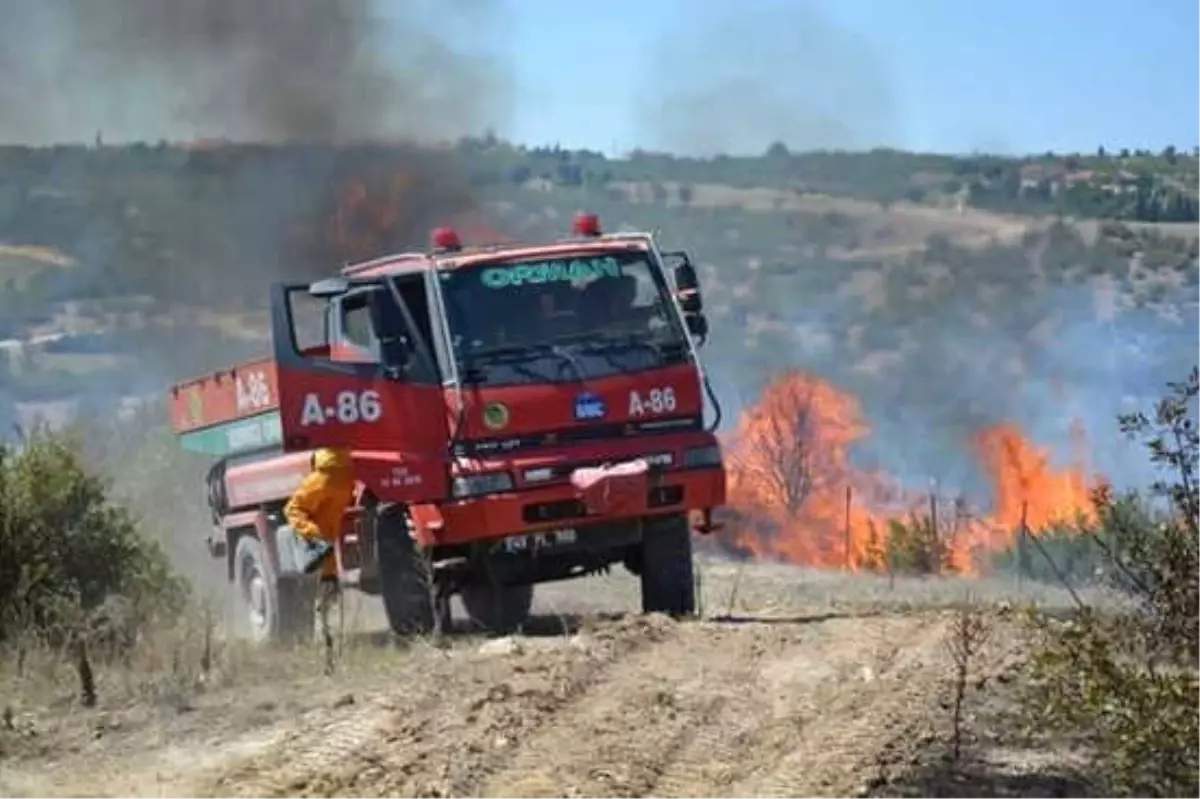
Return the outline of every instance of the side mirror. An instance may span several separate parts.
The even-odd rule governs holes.
[[[686,292],[678,292],[677,297],[681,309],[685,315],[690,315],[702,313],[703,308],[703,303],[698,289],[693,289]]]
[[[676,293],[682,311],[686,314],[694,314],[702,312],[703,304],[698,275],[686,252],[681,252],[664,253],[664,257],[678,258],[679,262],[674,268],[674,278]]]
[[[709,326],[706,317],[701,313],[689,313],[685,315],[685,319],[686,325],[691,336],[699,341],[701,346],[706,341],[709,331]]]
[[[348,281],[343,278],[328,278],[311,283],[308,290],[309,295],[318,299],[331,299],[344,294],[349,291],[350,285]]]
[[[385,366],[395,368],[402,368],[407,365],[414,350],[406,323],[389,292],[383,288],[375,288],[368,293],[368,310],[375,335],[379,343],[381,363]]]
[[[694,266],[685,257],[684,261],[675,267],[674,273],[676,286],[676,290],[680,292],[691,291],[699,291],[699,281],[697,273]]]

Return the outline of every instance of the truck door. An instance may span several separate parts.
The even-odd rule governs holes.
[[[404,293],[394,278],[371,281],[324,281],[320,284],[276,284],[271,291],[271,314],[273,349],[278,371],[278,393],[282,439],[285,451],[302,451],[325,447],[344,447],[354,450],[357,475],[380,499],[410,503],[433,501],[448,496],[448,431],[440,371],[429,342],[427,307],[409,308],[429,300],[423,273],[401,277]],[[367,319],[356,318],[351,326],[341,317],[343,299],[356,310],[368,310]],[[350,359],[344,356],[350,346],[360,354]]]

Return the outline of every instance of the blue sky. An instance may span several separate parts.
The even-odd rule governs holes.
[[[343,56],[362,74],[337,61],[344,49],[323,51],[329,63],[308,60],[277,71],[292,78],[283,95],[284,104],[300,98],[319,112],[311,116],[339,120],[347,134],[451,138],[489,128],[516,142],[586,147],[613,154],[639,147],[689,153],[758,152],[780,139],[794,149],[884,147],[960,153],[974,150],[1002,153],[1193,146],[1200,142],[1200,7],[1196,0],[1145,0],[1137,5],[1114,0],[375,0],[384,18],[370,21],[372,35]],[[0,141],[88,141],[101,130],[106,141],[188,139],[196,136],[269,137],[298,135],[270,113],[279,102],[263,102],[261,76],[253,73],[302,51],[290,50],[295,19],[281,26],[281,36],[265,43],[262,35],[231,38],[205,56],[196,43],[203,41],[177,30],[185,46],[164,57],[162,33],[147,39],[147,48],[130,47],[125,23],[97,32],[94,19],[66,12],[85,3],[26,0],[24,14],[0,24],[0,109],[22,108],[21,114],[0,115]],[[5,68],[15,55],[19,80],[5,81]],[[227,17],[235,2],[216,6],[215,19]],[[305,34],[320,39],[320,23]]]
[[[637,146],[706,149],[752,150],[774,137],[801,147],[833,143],[854,147],[881,145],[941,152],[1020,152],[1092,150],[1098,145],[1160,148],[1170,142],[1188,148],[1200,142],[1200,93],[1198,41],[1199,17],[1197,0],[1150,0],[1136,4],[1102,0],[779,0],[505,0],[505,51],[516,81],[510,121],[496,126],[506,136],[529,143],[558,142],[611,152]],[[704,91],[732,75],[725,93]]]

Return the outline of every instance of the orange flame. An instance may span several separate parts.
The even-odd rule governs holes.
[[[416,204],[421,202],[421,180],[415,173],[403,172],[384,180],[349,179],[344,185],[329,222],[329,239],[338,256],[346,262],[362,261],[394,252],[398,246],[414,246],[414,221],[420,218]],[[463,212],[454,216],[448,223],[457,229],[464,244],[494,244],[509,241],[504,234],[490,227],[478,213]]]
[[[982,555],[1011,545],[1023,520],[1033,531],[1057,521],[1094,515],[1090,492],[1096,487],[1085,478],[1082,429],[1073,424],[1076,462],[1063,471],[1051,465],[1049,453],[1027,440],[1016,426],[1007,423],[978,433],[974,451],[992,485],[992,515],[971,515],[962,500],[949,504],[905,489],[888,476],[856,469],[850,464],[849,449],[869,434],[857,399],[813,375],[793,370],[777,377],[765,389],[757,404],[745,411],[726,445],[729,453],[729,505],[737,519],[729,543],[756,556],[820,567],[862,568],[879,550],[892,521],[924,516],[935,525],[946,552],[946,566],[961,573],[978,573]]]

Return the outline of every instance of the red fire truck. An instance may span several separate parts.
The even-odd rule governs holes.
[[[690,615],[695,605],[691,534],[712,531],[712,511],[725,502],[725,474],[715,430],[721,413],[696,351],[708,334],[697,274],[686,252],[663,252],[649,233],[603,234],[595,214],[579,214],[570,237],[548,243],[463,248],[454,229],[439,228],[426,252],[397,254],[346,267],[340,276],[310,284],[277,284],[270,289],[272,356],[174,385],[170,390],[171,420],[184,448],[215,457],[206,485],[214,526],[207,543],[213,557],[223,559],[251,635],[261,642],[311,629],[312,581],[281,564],[282,507],[311,468],[311,451],[325,446],[351,449],[359,492],[334,551],[342,584],[381,596],[392,629],[401,634],[427,631],[449,618],[449,597],[458,593],[473,623],[496,632],[516,630],[529,615],[534,584],[606,571],[618,562],[640,578],[643,611]]]

